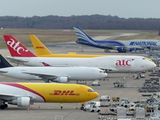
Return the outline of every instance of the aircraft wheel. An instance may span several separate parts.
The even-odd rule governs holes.
[[[82,105],[81,110],[84,110],[84,107]]]
[[[96,111],[99,112],[100,112],[100,110]]]
[[[4,104],[4,107],[7,108],[8,108],[8,104]]]
[[[8,105],[6,104],[3,105],[2,106],[1,104],[0,109],[4,109],[8,107]]]
[[[1,109],[5,109],[5,106],[3,105],[0,106]]]

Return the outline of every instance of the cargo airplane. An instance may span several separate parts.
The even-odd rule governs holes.
[[[83,67],[79,66],[71,67],[52,67],[48,66],[44,67],[22,67],[24,66],[17,67],[13,67],[0,53],[0,75],[6,76],[19,79],[30,80],[38,80],[42,79],[46,82],[52,81],[53,82],[66,83],[70,81],[71,80],[91,80],[102,79],[106,77],[107,77],[107,73],[105,71],[95,67]]]
[[[28,107],[32,104],[39,102],[40,103],[81,103],[82,105],[86,103],[85,102],[96,98],[100,95],[99,94],[89,87],[84,85],[72,84],[63,84],[45,83],[0,83],[0,108],[3,109],[7,108],[8,106],[8,104],[16,105],[19,107]]]
[[[62,57],[38,57],[36,56],[28,49],[13,37],[5,35],[4,34],[4,38],[6,42],[8,48],[10,52],[11,56],[10,56],[6,58],[13,62],[20,64],[31,66],[77,66],[96,67],[102,69],[106,71],[115,72],[139,72],[148,70],[152,69],[156,67],[155,63],[149,59],[141,56],[104,56],[100,57],[84,58],[80,58]]]
[[[92,55],[78,54],[74,53],[62,54],[52,54],[46,46],[34,35],[30,35],[30,39],[32,43],[34,50],[36,54],[36,56],[41,57],[72,57],[85,58],[96,57],[105,56],[109,56],[107,55]]]
[[[95,47],[99,48],[104,49],[105,53],[106,52],[111,49],[114,49],[118,51],[119,52],[124,52],[136,50],[142,50],[146,49],[151,50],[149,49],[155,50],[160,49],[160,40],[148,39],[142,39],[128,40],[124,41],[120,40],[114,41],[116,40],[95,40],[93,39],[86,33],[80,28],[78,27],[73,27],[78,39],[75,42],[82,45],[86,45],[88,46]]]

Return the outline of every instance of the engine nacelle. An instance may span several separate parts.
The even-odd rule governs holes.
[[[135,48],[129,48],[129,51],[133,51],[137,49]]]
[[[117,47],[117,51],[120,52],[126,52],[126,48],[125,50],[124,47]]]
[[[30,105],[30,98],[28,97],[18,97],[18,98],[8,102],[10,104],[17,105],[19,107],[29,107]]]
[[[65,83],[69,82],[68,79],[68,77],[59,77],[57,78],[52,80],[50,80],[54,82]]]

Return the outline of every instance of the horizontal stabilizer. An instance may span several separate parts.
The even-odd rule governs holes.
[[[11,61],[16,62],[28,62],[28,60],[23,60],[9,56],[6,57],[6,58]]]

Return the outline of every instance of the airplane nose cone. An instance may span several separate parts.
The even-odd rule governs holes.
[[[108,75],[109,74],[105,73],[104,72],[103,77],[107,77]]]
[[[155,68],[157,66],[153,61],[152,64],[152,68]]]
[[[94,94],[94,98],[97,98],[99,95],[96,91]]]
[[[151,62],[149,66],[148,64],[148,69],[153,69],[157,66],[156,65],[153,61],[152,64]]]
[[[154,62],[154,67],[156,67],[157,66]]]
[[[157,65],[153,62],[152,62],[148,64],[147,67],[148,70],[151,69],[155,68],[156,66]]]

